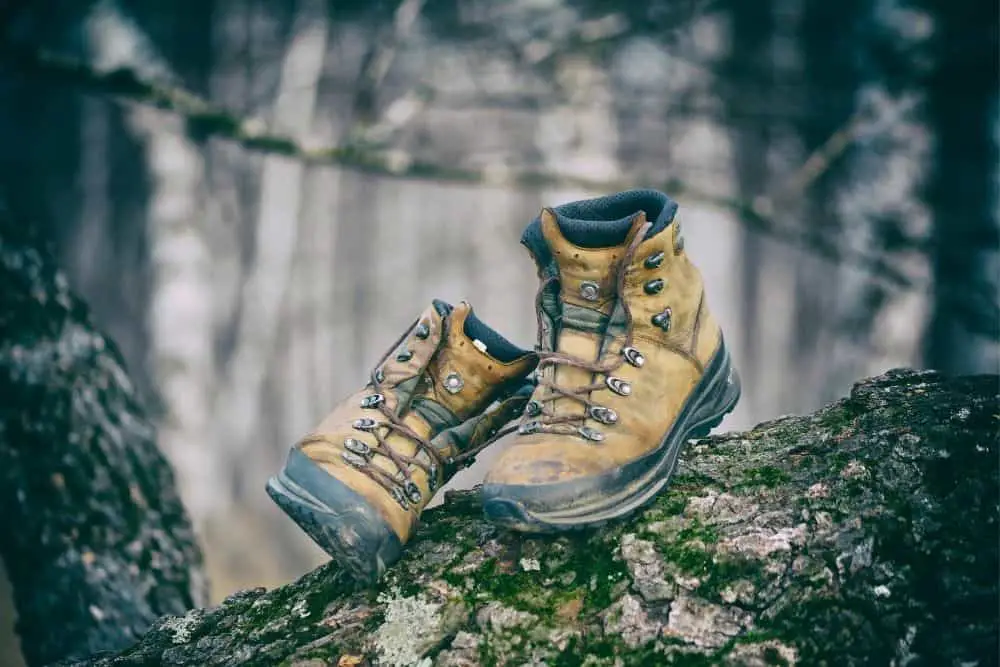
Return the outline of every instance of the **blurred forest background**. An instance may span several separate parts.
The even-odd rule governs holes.
[[[202,537],[216,600],[241,587],[282,584],[324,558],[267,499],[262,486],[292,443],[365,378],[371,365],[432,297],[470,300],[480,315],[523,346],[534,343],[535,269],[518,236],[540,207],[633,187],[658,187],[679,201],[685,234],[745,381],[744,399],[722,428],[735,430],[778,415],[811,410],[845,393],[855,379],[895,366],[927,366],[955,373],[998,371],[998,149],[997,2],[969,0],[665,0],[633,3],[602,0],[99,0],[4,0],[0,6],[0,187],[11,210],[44,229],[72,284],[121,348],[159,427],[159,444],[177,471],[181,493]],[[482,461],[454,482],[469,486],[482,476]]]

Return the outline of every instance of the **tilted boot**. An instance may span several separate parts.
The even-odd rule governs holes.
[[[402,548],[414,532],[420,514],[434,494],[468,458],[492,440],[499,429],[520,414],[533,387],[528,378],[536,363],[535,353],[517,348],[479,320],[465,301],[454,307],[436,300],[374,368],[369,384],[339,404],[312,433],[292,447],[283,470],[268,482],[267,491],[277,504],[356,579],[374,581],[400,556]]]
[[[657,191],[637,190],[547,209],[526,230],[522,239],[536,261],[542,283],[538,296],[539,342],[538,383],[511,445],[495,462],[484,481],[483,498],[486,517],[503,526],[528,532],[547,532],[593,526],[627,515],[649,502],[669,482],[682,446],[688,439],[705,434],[735,407],[741,390],[719,327],[707,306],[702,277],[685,253],[673,201]]]

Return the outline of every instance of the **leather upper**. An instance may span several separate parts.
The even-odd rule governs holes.
[[[420,500],[401,502],[382,486],[349,462],[344,443],[349,438],[362,442],[374,450],[377,445],[374,433],[356,428],[356,420],[369,418],[381,422],[383,417],[377,409],[362,407],[363,402],[377,393],[384,397],[385,405],[401,419],[401,423],[426,440],[434,439],[435,448],[443,459],[456,456],[461,450],[473,446],[513,416],[509,411],[509,403],[502,403],[498,409],[483,413],[485,409],[507,389],[530,373],[536,362],[534,353],[526,353],[512,361],[504,362],[479,348],[464,332],[464,322],[473,309],[463,301],[446,314],[434,305],[425,310],[418,321],[374,369],[370,383],[337,405],[297,447],[330,474],[360,494],[382,514],[403,542],[408,539],[422,510],[437,489],[447,481],[448,470],[438,469],[434,480],[419,466],[409,466],[413,481],[420,490]],[[426,452],[420,452],[417,442],[404,433],[383,430],[386,445],[399,455],[418,458],[428,465],[433,461]],[[375,454],[367,464],[379,468],[399,480],[403,479],[395,463],[387,456]]]
[[[609,374],[626,382],[632,391],[625,397],[604,386],[588,394],[590,401],[617,413],[617,423],[608,425],[586,416],[583,402],[561,397],[546,402],[547,409],[558,415],[580,415],[579,424],[604,434],[602,441],[593,441],[579,435],[547,432],[519,434],[487,475],[487,484],[530,485],[563,482],[605,473],[637,459],[657,448],[673,423],[720,343],[719,326],[707,309],[702,278],[684,251],[677,220],[639,243],[626,272],[623,295],[632,315],[632,345],[645,358],[641,368],[625,362]],[[554,267],[542,267],[541,274],[558,274],[558,298],[543,297],[541,347],[591,361],[609,361],[620,357],[626,334],[623,309],[616,299],[616,278],[620,260],[646,221],[644,212],[635,214],[628,234],[621,244],[612,247],[584,248],[565,239],[554,211],[544,210],[540,218],[541,232],[550,251]],[[544,366],[540,373],[566,390],[606,381],[606,375],[562,364]],[[669,313],[668,329],[654,323],[655,316]],[[540,385],[532,399],[543,399],[549,392]],[[522,427],[534,418],[522,417]]]

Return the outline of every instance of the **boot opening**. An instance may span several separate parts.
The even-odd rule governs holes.
[[[623,244],[631,226],[632,218],[643,210],[647,219],[654,223],[647,236],[651,236],[661,231],[672,221],[677,209],[677,204],[664,194],[654,190],[643,189],[627,191],[608,196],[568,203],[554,208],[559,226],[567,240],[579,246],[589,248],[613,247]]]
[[[527,352],[509,341],[493,329],[481,321],[474,313],[470,311],[465,320],[463,330],[466,336],[475,341],[479,341],[477,348],[503,363],[508,363],[524,356]]]

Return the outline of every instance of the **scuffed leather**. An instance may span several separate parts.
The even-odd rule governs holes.
[[[632,384],[631,396],[620,396],[605,387],[591,393],[592,402],[616,410],[619,422],[610,426],[588,418],[581,423],[602,432],[606,438],[600,443],[578,437],[543,432],[516,436],[488,473],[486,484],[531,485],[569,481],[612,471],[656,449],[670,428],[719,345],[721,333],[718,324],[707,308],[702,277],[678,243],[675,223],[640,243],[626,275],[624,298],[632,313],[633,345],[646,357],[642,369],[624,363],[611,374]],[[560,271],[560,301],[612,315],[616,264],[645,220],[643,212],[635,215],[630,233],[619,247],[595,249],[578,247],[563,238],[553,213],[544,210],[541,217],[542,231]],[[625,336],[603,339],[596,333],[565,329],[558,332],[556,350],[591,361],[619,356]],[[544,372],[568,389],[604,380],[606,376],[567,366],[547,367]],[[563,398],[548,403],[556,414],[583,414],[583,403]],[[652,324],[652,317],[669,306],[672,312],[670,330],[666,332]],[[581,282],[594,281],[600,286],[598,301],[590,301],[581,297]],[[656,277],[667,281],[661,293],[646,295],[643,285]],[[645,268],[644,261],[659,250],[665,255],[659,268]],[[539,386],[535,398],[548,392]]]
[[[466,438],[434,438],[442,457],[456,456],[460,447],[472,448],[492,430],[495,421],[502,417],[511,418],[509,407],[484,419],[478,418],[509,382],[523,378],[533,369],[536,362],[534,354],[529,353],[509,363],[503,363],[476,348],[463,332],[464,321],[472,309],[468,303],[462,301],[443,319],[433,306],[428,308],[418,321],[428,325],[431,334],[425,339],[416,338],[412,329],[400,343],[414,354],[407,362],[398,362],[395,357],[400,347],[391,349],[381,363],[387,405],[403,418],[403,423],[425,439],[433,439],[437,434],[419,414],[408,410],[411,400],[418,396],[438,402],[454,415],[457,427],[467,420],[476,419]],[[373,448],[377,445],[375,435],[352,428],[353,421],[363,417],[380,418],[378,411],[360,408],[361,398],[372,392],[370,384],[337,405],[297,447],[330,474],[361,495],[380,512],[404,544],[411,536],[421,512],[433,495],[425,472],[416,466],[412,467],[412,478],[421,490],[424,502],[404,510],[380,484],[342,460],[343,440],[348,437],[363,441]],[[418,452],[417,443],[402,434],[392,433],[385,440],[400,455],[412,456]],[[444,380],[450,372],[459,372],[464,382],[462,389],[453,395],[444,389]],[[376,455],[370,463],[393,475],[399,471],[388,457]],[[430,457],[422,452],[421,457],[429,463]],[[445,482],[443,469],[439,486]]]

